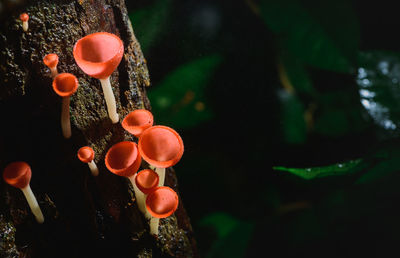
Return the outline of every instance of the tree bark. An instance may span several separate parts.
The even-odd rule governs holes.
[[[189,219],[181,202],[175,214],[160,221],[160,233],[158,237],[150,237],[148,224],[137,208],[133,190],[128,179],[116,176],[108,171],[104,164],[104,157],[109,147],[118,142],[126,140],[137,140],[122,129],[120,123],[112,124],[108,117],[102,91],[99,81],[84,74],[74,62],[72,51],[75,42],[84,36],[101,30],[119,35],[124,43],[125,51],[121,63],[111,77],[111,82],[117,103],[117,109],[121,119],[136,108],[150,108],[145,89],[150,83],[146,62],[134,34],[123,0],[81,0],[35,1],[31,0],[17,6],[4,4],[0,18],[0,128],[0,170],[12,161],[26,161],[32,168],[31,186],[45,217],[44,224],[37,224],[20,190],[0,182],[0,257],[89,257],[93,256],[108,257],[198,257],[196,245]],[[62,137],[60,124],[61,98],[53,92],[50,70],[43,64],[43,57],[49,53],[59,54],[58,72],[70,72],[77,76],[80,84],[78,90],[71,98],[71,114],[72,138],[67,140]],[[93,178],[86,164],[80,162],[76,155],[78,149],[87,144],[95,150],[95,160],[101,173]],[[177,179],[173,169],[167,169],[166,184],[177,191]],[[30,15],[28,32],[24,32],[18,17],[23,11]]]

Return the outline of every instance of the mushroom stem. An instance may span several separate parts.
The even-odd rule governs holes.
[[[23,21],[22,23],[22,27],[24,32],[28,31],[28,21]]]
[[[48,68],[50,69],[52,78],[55,78],[58,74],[58,72],[57,67],[53,67],[55,68]]]
[[[156,235],[157,237],[159,230],[158,231],[159,226],[159,223],[160,219],[155,217],[151,217],[150,222],[150,234],[152,235]]]
[[[138,187],[135,181],[135,178],[137,174],[136,174],[133,176],[129,177],[129,179],[134,189],[136,200],[139,210],[143,213],[146,219],[150,219],[151,217],[150,213],[147,211],[146,206],[146,200],[147,194],[143,193]]]
[[[159,176],[159,186],[164,186],[165,178],[165,168],[161,168],[157,167],[156,166],[155,171]]]
[[[101,83],[104,96],[106,103],[108,114],[113,124],[118,123],[119,119],[119,114],[118,116],[115,98],[112,89],[110,82],[110,76],[108,77],[103,79],[99,79]]]
[[[99,172],[99,171],[96,164],[95,163],[93,159],[92,161],[88,162],[88,165],[90,169],[93,176],[98,176]]]
[[[21,189],[27,200],[28,204],[38,223],[43,223],[44,221],[44,217],[36,199],[31,189],[29,183],[26,187],[22,188]]]
[[[71,137],[71,133],[70,116],[70,109],[69,111],[70,103],[70,98],[69,96],[67,97],[63,97],[62,100],[61,122],[61,125],[63,136],[67,139]]]

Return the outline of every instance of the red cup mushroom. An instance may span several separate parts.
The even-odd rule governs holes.
[[[108,170],[113,173],[117,175],[127,177],[130,179],[138,170],[141,164],[141,157],[138,151],[136,143],[128,141],[124,141],[116,144],[111,147],[107,152],[105,158],[105,164]]]
[[[91,147],[87,146],[86,146],[79,148],[77,155],[80,161],[84,162],[82,163],[87,163],[93,176],[98,176],[99,172],[96,164],[94,161],[94,151]]]
[[[59,58],[57,54],[51,53],[52,54],[47,54],[43,59],[44,64],[50,69],[51,73],[51,75],[53,78],[57,76],[58,74],[57,66],[59,61]]]
[[[146,162],[155,167],[155,171],[159,174],[160,179],[159,186],[163,186],[165,178],[165,168],[170,167],[176,164],[181,158],[183,154],[184,148],[183,142],[181,138],[177,132],[171,128],[164,126],[157,125],[159,126],[153,126],[145,130],[141,135],[138,143],[139,151],[142,157]]]
[[[44,218],[43,214],[33,193],[29,185],[32,173],[29,165],[25,162],[14,162],[7,165],[3,172],[3,180],[10,185],[20,189],[23,193],[27,201],[30,208],[38,223],[44,223]]]
[[[53,81],[53,88],[56,93],[57,94],[62,97],[62,105],[61,120],[61,124],[63,136],[67,139],[71,137],[70,113],[69,106],[70,108],[70,96],[75,93],[78,87],[79,83],[77,78],[73,74],[67,73],[61,73],[56,76]]]
[[[149,213],[147,212],[146,207],[146,203],[145,205],[147,195],[151,192],[156,188],[158,187],[159,179],[159,178],[158,174],[154,171],[150,169],[145,169],[140,171],[134,175],[134,183],[133,185],[138,206],[139,210],[144,214],[146,218],[150,219],[151,217]]]
[[[116,123],[120,120],[117,111],[116,103],[110,82],[110,76],[119,64],[122,58],[124,50],[124,46],[123,43],[119,37],[113,34],[105,32],[98,32],[86,36],[77,41],[73,49],[73,55],[76,62],[83,72],[92,77],[99,79],[102,86],[107,108],[108,114],[112,122],[112,123]]]
[[[20,19],[22,22],[22,27],[25,32],[27,31],[29,26],[28,25],[29,15],[26,13],[22,13],[19,18],[20,18]]]
[[[178,206],[179,200],[177,193],[172,189],[168,187],[162,186],[163,187],[158,187],[150,193],[148,195],[146,199],[146,207],[148,211],[152,217],[150,221],[150,234],[154,235],[158,235],[158,227],[160,218],[165,218],[173,214],[176,210]]]
[[[153,115],[150,111],[143,109],[138,109],[131,112],[123,119],[122,123],[122,127],[127,131],[133,135],[137,137],[139,137],[144,130],[152,126],[154,121]]]

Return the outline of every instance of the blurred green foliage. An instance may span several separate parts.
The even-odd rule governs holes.
[[[340,257],[361,256],[388,257],[396,248],[400,224],[395,203],[399,197],[400,167],[399,135],[400,121],[400,41],[393,36],[398,24],[394,7],[378,3],[371,5],[354,1],[281,0],[203,1],[187,0],[143,1],[131,7],[131,17],[134,29],[147,59],[153,84],[148,91],[156,123],[168,125],[181,131],[185,144],[185,154],[177,169],[183,201],[191,217],[202,257]],[[377,22],[385,20],[390,33],[382,33],[385,27]]]

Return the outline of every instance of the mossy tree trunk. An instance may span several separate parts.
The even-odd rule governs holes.
[[[99,81],[84,74],[73,61],[72,48],[78,39],[90,33],[105,31],[119,35],[124,42],[125,52],[118,69],[112,74],[111,79],[120,117],[137,108],[150,108],[145,89],[150,83],[146,63],[134,34],[123,0],[82,0],[36,1],[32,0],[19,5],[3,5],[0,21],[0,167],[1,171],[11,161],[27,161],[32,169],[31,187],[36,196],[45,216],[45,224],[37,224],[20,190],[7,185],[1,179],[0,188],[0,257],[89,257],[93,256],[108,257],[156,257],[160,256],[197,257],[196,245],[190,223],[181,203],[174,216],[161,220],[159,238],[149,236],[148,226],[143,216],[138,210],[129,180],[112,174],[105,168],[104,157],[108,148],[119,141],[136,139],[124,131],[120,124],[112,124],[107,115],[105,103]],[[60,123],[61,99],[53,91],[50,71],[41,61],[47,53],[57,53],[60,58],[58,71],[76,74],[80,84],[77,93],[71,97],[71,114],[72,138],[66,141],[62,136]],[[98,177],[91,176],[88,166],[77,159],[76,153],[79,148],[86,145],[92,146],[96,153],[95,159],[101,173]],[[177,190],[177,181],[173,169],[168,169],[165,184]],[[21,12],[27,12],[30,16],[28,32],[23,32],[21,23],[18,18]]]

